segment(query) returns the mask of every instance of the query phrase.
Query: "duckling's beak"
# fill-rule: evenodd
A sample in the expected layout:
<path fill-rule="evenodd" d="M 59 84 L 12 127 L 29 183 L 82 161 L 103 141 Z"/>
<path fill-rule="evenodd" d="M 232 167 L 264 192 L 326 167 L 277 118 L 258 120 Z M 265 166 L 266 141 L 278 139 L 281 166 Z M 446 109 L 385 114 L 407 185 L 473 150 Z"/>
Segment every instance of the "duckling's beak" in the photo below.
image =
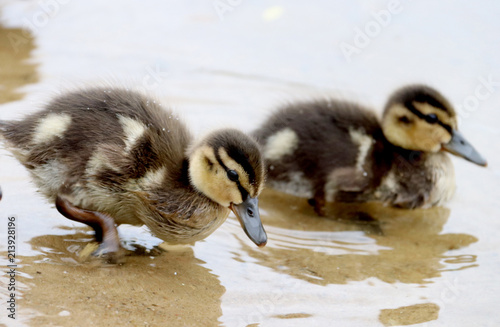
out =
<path fill-rule="evenodd" d="M 247 235 L 257 246 L 262 247 L 266 245 L 267 241 L 267 235 L 263 227 L 260 217 L 258 207 L 258 201 L 257 197 L 253 198 L 248 195 L 246 200 L 240 204 L 235 204 L 231 203 L 230 208 L 236 215 L 243 229 Z"/>
<path fill-rule="evenodd" d="M 459 131 L 453 130 L 451 139 L 448 143 L 443 145 L 443 149 L 455 155 L 462 157 L 467 160 L 481 166 L 487 166 L 487 162 L 467 140 L 463 136 Z"/>

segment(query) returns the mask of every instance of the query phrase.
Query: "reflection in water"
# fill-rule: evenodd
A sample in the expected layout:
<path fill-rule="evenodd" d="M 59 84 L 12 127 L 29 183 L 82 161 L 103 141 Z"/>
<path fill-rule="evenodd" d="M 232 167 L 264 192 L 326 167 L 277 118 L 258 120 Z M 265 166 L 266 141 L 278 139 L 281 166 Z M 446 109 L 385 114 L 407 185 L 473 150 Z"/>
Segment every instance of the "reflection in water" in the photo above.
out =
<path fill-rule="evenodd" d="M 91 234 L 78 233 L 63 235 L 46 235 L 33 238 L 30 242 L 34 249 L 43 254 L 33 257 L 21 257 L 21 272 L 32 277 L 20 279 L 30 286 L 29 292 L 25 292 L 20 303 L 21 308 L 35 308 L 40 313 L 33 316 L 30 325 L 37 326 L 47 325 L 72 326 L 77 322 L 83 326 L 95 325 L 97 321 L 106 321 L 106 325 L 113 326 L 127 325 L 132 326 L 161 326 L 169 322 L 173 325 L 199 326 L 218 325 L 218 320 L 222 313 L 220 306 L 220 298 L 226 290 L 208 269 L 201 266 L 204 262 L 194 257 L 192 247 L 187 247 L 167 249 L 158 256 L 153 256 L 151 251 L 142 251 L 145 255 L 130 255 L 123 266 L 104 265 L 97 258 L 91 262 L 80 263 L 79 254 L 92 238 Z"/>
<path fill-rule="evenodd" d="M 312 316 L 311 314 L 297 313 L 293 313 L 291 314 L 276 315 L 273 317 L 281 319 L 289 319 L 304 318 L 308 318 Z"/>
<path fill-rule="evenodd" d="M 278 193 L 267 189 L 261 197 L 262 217 L 269 234 L 269 243 L 265 249 L 256 249 L 240 242 L 244 250 L 262 265 L 292 276 L 318 285 L 343 284 L 353 281 L 361 281 L 373 276 L 387 283 L 429 283 L 431 279 L 440 276 L 443 271 L 458 270 L 477 266 L 475 255 L 452 256 L 448 251 L 461 248 L 477 241 L 476 237 L 466 234 L 440 234 L 450 212 L 444 208 L 411 211 L 384 207 L 378 204 L 370 204 L 356 205 L 352 204 L 332 205 L 329 209 L 329 216 L 336 220 L 316 217 L 313 211 L 304 200 Z"/>
<path fill-rule="evenodd" d="M 5 28 L 0 25 L 0 52 L 0 104 L 21 99 L 23 94 L 16 90 L 23 85 L 37 82 L 38 78 L 36 72 L 36 65 L 31 63 L 27 62 L 30 57 L 30 53 L 34 48 L 33 38 L 28 30 L 17 28 Z"/>
<path fill-rule="evenodd" d="M 382 310 L 379 316 L 379 320 L 386 326 L 392 326 L 411 325 L 418 324 L 438 319 L 439 308 L 436 304 L 430 303 L 423 303 L 410 306 L 402 307 L 394 309 L 386 309 Z"/>

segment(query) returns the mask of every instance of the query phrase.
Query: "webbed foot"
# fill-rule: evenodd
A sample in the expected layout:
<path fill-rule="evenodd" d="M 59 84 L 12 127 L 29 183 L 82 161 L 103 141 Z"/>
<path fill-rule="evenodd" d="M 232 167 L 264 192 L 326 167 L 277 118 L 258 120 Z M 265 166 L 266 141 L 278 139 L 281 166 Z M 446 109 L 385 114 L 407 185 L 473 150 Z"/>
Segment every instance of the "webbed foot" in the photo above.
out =
<path fill-rule="evenodd" d="M 308 199 L 308 204 L 312 206 L 317 215 L 322 217 L 326 216 L 326 212 L 325 208 L 326 202 L 323 197 L 316 197 L 314 198 Z"/>
<path fill-rule="evenodd" d="M 120 242 L 117 229 L 114 220 L 111 216 L 100 212 L 81 209 L 72 205 L 71 203 L 59 196 L 58 195 L 55 202 L 57 210 L 68 219 L 86 224 L 94 229 L 96 240 L 100 243 L 98 249 L 93 252 L 92 255 L 103 258 L 106 262 L 113 263 L 120 263 L 123 256 L 123 252 L 120 246 Z"/>

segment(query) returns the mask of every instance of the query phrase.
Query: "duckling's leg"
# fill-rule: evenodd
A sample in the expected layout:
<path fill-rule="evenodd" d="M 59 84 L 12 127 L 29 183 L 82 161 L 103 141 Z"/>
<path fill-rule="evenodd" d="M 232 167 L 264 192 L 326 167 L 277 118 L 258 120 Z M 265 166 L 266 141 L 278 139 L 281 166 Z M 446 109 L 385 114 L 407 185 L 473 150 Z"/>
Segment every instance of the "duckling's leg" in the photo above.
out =
<path fill-rule="evenodd" d="M 323 184 L 319 187 L 317 187 L 313 198 L 308 200 L 308 203 L 312 206 L 313 206 L 314 210 L 318 216 L 326 216 L 325 208 L 326 202 L 325 196 L 326 198 L 326 196 L 324 188 L 324 184 Z"/>
<path fill-rule="evenodd" d="M 95 253 L 96 255 L 101 256 L 103 255 L 107 257 L 109 262 L 116 262 L 119 258 L 120 245 L 118 232 L 112 217 L 106 214 L 94 211 L 86 210 L 75 207 L 67 201 L 58 196 L 55 203 L 58 211 L 64 216 L 69 219 L 86 224 L 93 228 L 96 234 L 96 239 L 100 244 L 99 248 Z"/>
<path fill-rule="evenodd" d="M 315 212 L 320 216 L 325 216 L 326 196 L 326 192 L 331 192 L 336 196 L 332 199 L 335 201 L 343 198 L 339 196 L 339 191 L 344 196 L 350 193 L 351 198 L 355 197 L 348 202 L 354 202 L 354 199 L 359 196 L 359 193 L 369 186 L 369 178 L 368 173 L 353 167 L 342 167 L 334 170 L 324 179 L 320 179 L 315 186 L 314 197 L 308 200 L 309 204 L 314 207 Z"/>

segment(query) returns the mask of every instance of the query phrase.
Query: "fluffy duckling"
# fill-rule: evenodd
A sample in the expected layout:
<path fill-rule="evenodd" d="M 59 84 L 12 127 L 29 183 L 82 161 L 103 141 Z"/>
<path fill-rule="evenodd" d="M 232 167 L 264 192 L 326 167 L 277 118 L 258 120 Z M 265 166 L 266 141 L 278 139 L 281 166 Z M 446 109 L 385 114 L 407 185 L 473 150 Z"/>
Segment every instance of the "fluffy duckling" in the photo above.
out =
<path fill-rule="evenodd" d="M 156 102 L 137 93 L 121 89 L 94 88 L 66 94 L 55 99 L 42 111 L 33 114 L 20 121 L 0 122 L 0 132 L 6 146 L 29 171 L 41 193 L 56 205 L 57 210 L 67 218 L 89 225 L 95 230 L 96 239 L 101 243 L 97 253 L 115 255 L 120 247 L 116 224 L 147 225 L 156 236 L 169 243 L 189 243 L 207 237 L 224 222 L 231 210 L 235 213 L 248 237 L 259 246 L 265 246 L 267 237 L 260 220 L 257 198 L 263 187 L 265 172 L 258 144 L 250 137 L 237 130 L 225 129 L 214 132 L 193 145 L 186 126 L 170 111 L 165 110 Z"/>
<path fill-rule="evenodd" d="M 352 202 L 381 201 L 393 206 L 407 208 L 429 207 L 441 204 L 450 199 L 454 192 L 455 186 L 453 165 L 444 150 L 486 167 L 486 162 L 458 131 L 456 114 L 452 106 L 438 91 L 423 85 L 413 85 L 399 89 L 388 100 L 381 121 L 370 111 L 354 103 L 335 101 L 318 101 L 293 104 L 275 112 L 254 134 L 263 147 L 263 153 L 267 167 L 268 185 L 275 189 L 309 199 L 317 214 L 324 215 L 325 202 Z"/>

